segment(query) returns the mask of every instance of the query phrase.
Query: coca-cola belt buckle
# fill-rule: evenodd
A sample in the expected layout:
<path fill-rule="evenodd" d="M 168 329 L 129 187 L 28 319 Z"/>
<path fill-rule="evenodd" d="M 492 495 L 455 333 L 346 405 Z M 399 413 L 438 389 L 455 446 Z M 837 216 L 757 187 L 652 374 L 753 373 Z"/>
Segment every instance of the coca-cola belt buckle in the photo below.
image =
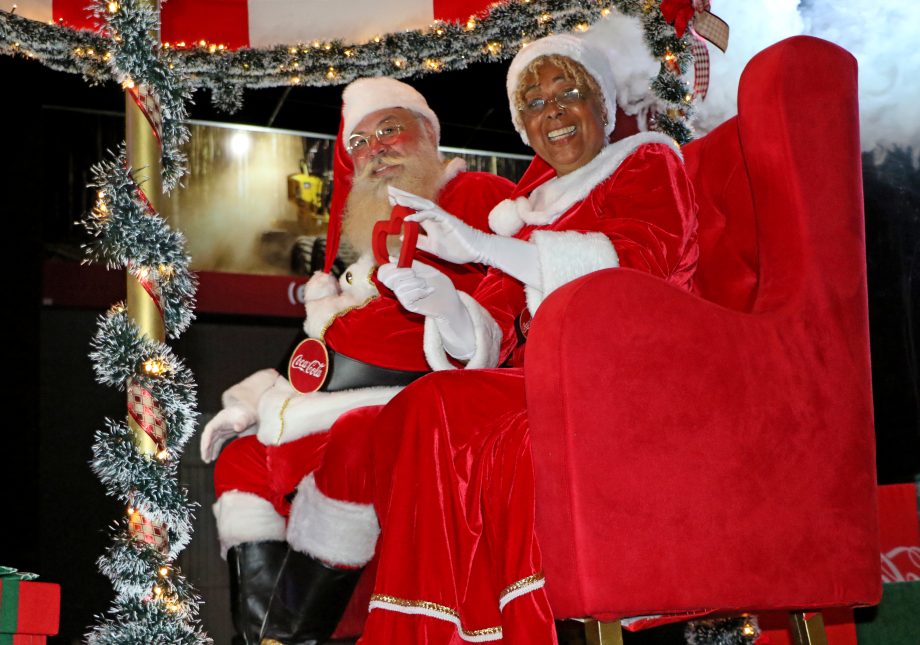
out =
<path fill-rule="evenodd" d="M 295 390 L 301 393 L 311 393 L 320 389 L 325 382 L 329 371 L 329 356 L 325 345 L 322 341 L 311 338 L 307 338 L 298 344 L 291 356 L 288 367 L 288 381 Z"/>
<path fill-rule="evenodd" d="M 399 205 L 395 205 L 392 210 L 389 219 L 376 222 L 373 229 L 372 245 L 375 259 L 379 265 L 389 263 L 389 253 L 387 245 L 387 238 L 392 235 L 403 235 L 397 266 L 401 268 L 410 267 L 415 253 L 417 240 L 419 232 L 419 226 L 417 222 L 403 222 L 406 216 L 415 213 L 413 209 Z"/>

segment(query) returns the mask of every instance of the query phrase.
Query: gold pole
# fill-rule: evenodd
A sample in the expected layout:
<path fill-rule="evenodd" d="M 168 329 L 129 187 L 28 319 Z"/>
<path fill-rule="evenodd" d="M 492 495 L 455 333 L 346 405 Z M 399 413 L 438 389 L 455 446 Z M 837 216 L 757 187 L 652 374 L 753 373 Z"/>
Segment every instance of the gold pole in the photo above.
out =
<path fill-rule="evenodd" d="M 149 121 L 135 101 L 131 93 L 135 81 L 131 80 L 125 90 L 126 156 L 138 189 L 153 209 L 157 212 L 162 201 L 161 158 L 160 143 Z M 157 341 L 165 341 L 165 325 L 159 299 L 158 276 L 157 267 L 129 267 L 127 274 L 127 312 L 137 325 L 141 334 Z M 132 517 L 132 525 L 135 538 L 150 543 L 152 533 L 157 533 L 157 539 L 151 542 L 163 553 L 168 549 L 165 529 L 136 513 L 137 517 Z M 152 459 L 157 457 L 160 447 L 129 412 L 128 423 L 133 432 L 135 445 L 140 453 Z M 158 0 L 141 0 L 152 7 L 158 10 Z M 133 388 L 128 384 L 128 405 L 132 406 Z M 159 34 L 157 29 L 150 34 L 155 43 L 159 40 Z"/>
<path fill-rule="evenodd" d="M 591 619 L 584 622 L 586 641 L 587 645 L 623 645 L 622 627 L 619 621 L 603 622 Z"/>
<path fill-rule="evenodd" d="M 806 619 L 805 613 L 799 612 L 790 614 L 790 619 L 793 636 L 793 642 L 797 645 L 828 645 L 822 614 L 819 612 Z"/>

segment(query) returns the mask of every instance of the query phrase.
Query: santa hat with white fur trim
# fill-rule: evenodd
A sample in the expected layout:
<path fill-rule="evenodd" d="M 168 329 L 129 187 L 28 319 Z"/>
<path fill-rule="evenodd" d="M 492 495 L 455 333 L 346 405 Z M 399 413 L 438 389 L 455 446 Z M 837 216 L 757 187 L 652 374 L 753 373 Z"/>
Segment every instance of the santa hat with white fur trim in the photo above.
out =
<path fill-rule="evenodd" d="M 389 77 L 361 78 L 348 85 L 343 92 L 343 106 L 342 110 L 343 124 L 342 134 L 345 141 L 349 139 L 358 123 L 367 115 L 380 110 L 394 108 L 405 108 L 422 116 L 433 126 L 437 143 L 440 137 L 440 126 L 438 118 L 428 105 L 424 97 L 416 90 L 407 84 Z"/>
<path fill-rule="evenodd" d="M 608 121 L 604 131 L 607 136 L 614 130 L 616 110 L 618 104 L 626 114 L 634 115 L 647 108 L 654 101 L 649 82 L 658 72 L 658 63 L 645 44 L 640 20 L 614 11 L 606 18 L 600 20 L 585 34 L 558 34 L 542 38 L 522 48 L 511 62 L 508 71 L 506 85 L 513 124 L 525 144 L 529 144 L 520 114 L 514 102 L 521 74 L 531 62 L 542 56 L 560 55 L 580 63 L 597 83 L 603 95 Z"/>

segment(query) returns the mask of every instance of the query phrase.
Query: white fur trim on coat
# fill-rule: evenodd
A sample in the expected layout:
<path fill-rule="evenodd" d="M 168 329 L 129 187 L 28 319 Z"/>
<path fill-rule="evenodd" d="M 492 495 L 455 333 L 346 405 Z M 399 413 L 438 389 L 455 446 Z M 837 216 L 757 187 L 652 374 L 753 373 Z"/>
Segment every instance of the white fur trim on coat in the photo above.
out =
<path fill-rule="evenodd" d="M 528 197 L 501 201 L 491 212 L 489 218 L 490 227 L 498 234 L 509 236 L 516 234 L 524 225 L 545 226 L 551 224 L 574 205 L 587 197 L 595 187 L 613 174 L 622 163 L 642 145 L 651 144 L 666 144 L 680 157 L 680 149 L 674 140 L 660 133 L 646 132 L 627 137 L 607 146 L 590 162 L 569 174 L 552 178 L 535 189 Z"/>
<path fill-rule="evenodd" d="M 469 369 L 497 367 L 500 354 L 502 335 L 501 330 L 490 314 L 475 299 L 463 292 L 458 292 L 460 299 L 470 314 L 473 324 L 476 345 L 473 356 L 467 363 L 465 367 Z M 435 320 L 426 316 L 424 330 L 424 352 L 428 363 L 434 371 L 455 369 L 443 347 L 443 342 Z"/>
<path fill-rule="evenodd" d="M 455 157 L 449 161 L 445 165 L 443 173 L 438 183 L 438 189 L 439 191 L 462 172 L 466 172 L 467 166 L 465 160 L 459 157 Z"/>
<path fill-rule="evenodd" d="M 601 233 L 583 233 L 575 231 L 534 231 L 530 239 L 537 249 L 540 264 L 541 286 L 525 285 L 528 310 L 533 315 L 546 296 L 559 287 L 571 281 L 599 270 L 619 267 L 618 254 L 607 236 Z"/>
<path fill-rule="evenodd" d="M 218 536 L 221 549 L 221 557 L 225 559 L 228 549 L 243 543 L 275 540 L 280 541 L 285 539 L 285 519 L 275 511 L 274 506 L 268 501 L 254 494 L 235 490 L 224 492 L 212 507 L 216 520 Z"/>
<path fill-rule="evenodd" d="M 339 280 L 336 290 L 329 295 L 320 295 L 331 290 L 330 276 L 321 272 L 313 275 L 307 285 L 305 300 L 306 317 L 303 327 L 306 334 L 312 338 L 322 339 L 325 331 L 336 317 L 363 305 L 380 294 L 371 278 L 376 267 L 372 255 L 364 254 L 344 271 Z M 321 297 L 311 298 L 311 284 L 313 285 L 316 279 L 316 285 L 312 292 Z"/>
<path fill-rule="evenodd" d="M 285 444 L 309 435 L 326 431 L 344 413 L 355 408 L 385 404 L 401 390 L 403 386 L 385 386 L 360 388 L 330 392 L 319 391 L 307 394 L 297 392 L 284 377 L 279 377 L 272 389 L 265 393 L 259 403 L 258 410 L 260 421 L 257 437 L 260 442 L 269 446 Z"/>
<path fill-rule="evenodd" d="M 325 495 L 318 489 L 312 472 L 299 485 L 291 507 L 288 523 L 287 540 L 291 547 L 298 551 L 334 565 L 363 566 L 373 558 L 380 529 L 373 505 L 336 500 Z"/>

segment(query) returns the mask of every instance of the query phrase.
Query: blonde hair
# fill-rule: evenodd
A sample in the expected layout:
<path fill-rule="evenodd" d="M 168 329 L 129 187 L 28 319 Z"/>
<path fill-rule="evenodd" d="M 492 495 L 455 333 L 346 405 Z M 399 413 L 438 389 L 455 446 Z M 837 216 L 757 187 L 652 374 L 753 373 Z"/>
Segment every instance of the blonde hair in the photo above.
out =
<path fill-rule="evenodd" d="M 532 78 L 536 81 L 540 69 L 545 65 L 554 65 L 562 69 L 567 77 L 596 97 L 600 104 L 602 111 L 606 116 L 605 99 L 596 80 L 580 63 L 560 54 L 550 54 L 537 57 L 520 73 L 514 96 L 514 108 L 520 111 L 525 104 L 524 96 L 531 83 L 526 82 Z"/>

